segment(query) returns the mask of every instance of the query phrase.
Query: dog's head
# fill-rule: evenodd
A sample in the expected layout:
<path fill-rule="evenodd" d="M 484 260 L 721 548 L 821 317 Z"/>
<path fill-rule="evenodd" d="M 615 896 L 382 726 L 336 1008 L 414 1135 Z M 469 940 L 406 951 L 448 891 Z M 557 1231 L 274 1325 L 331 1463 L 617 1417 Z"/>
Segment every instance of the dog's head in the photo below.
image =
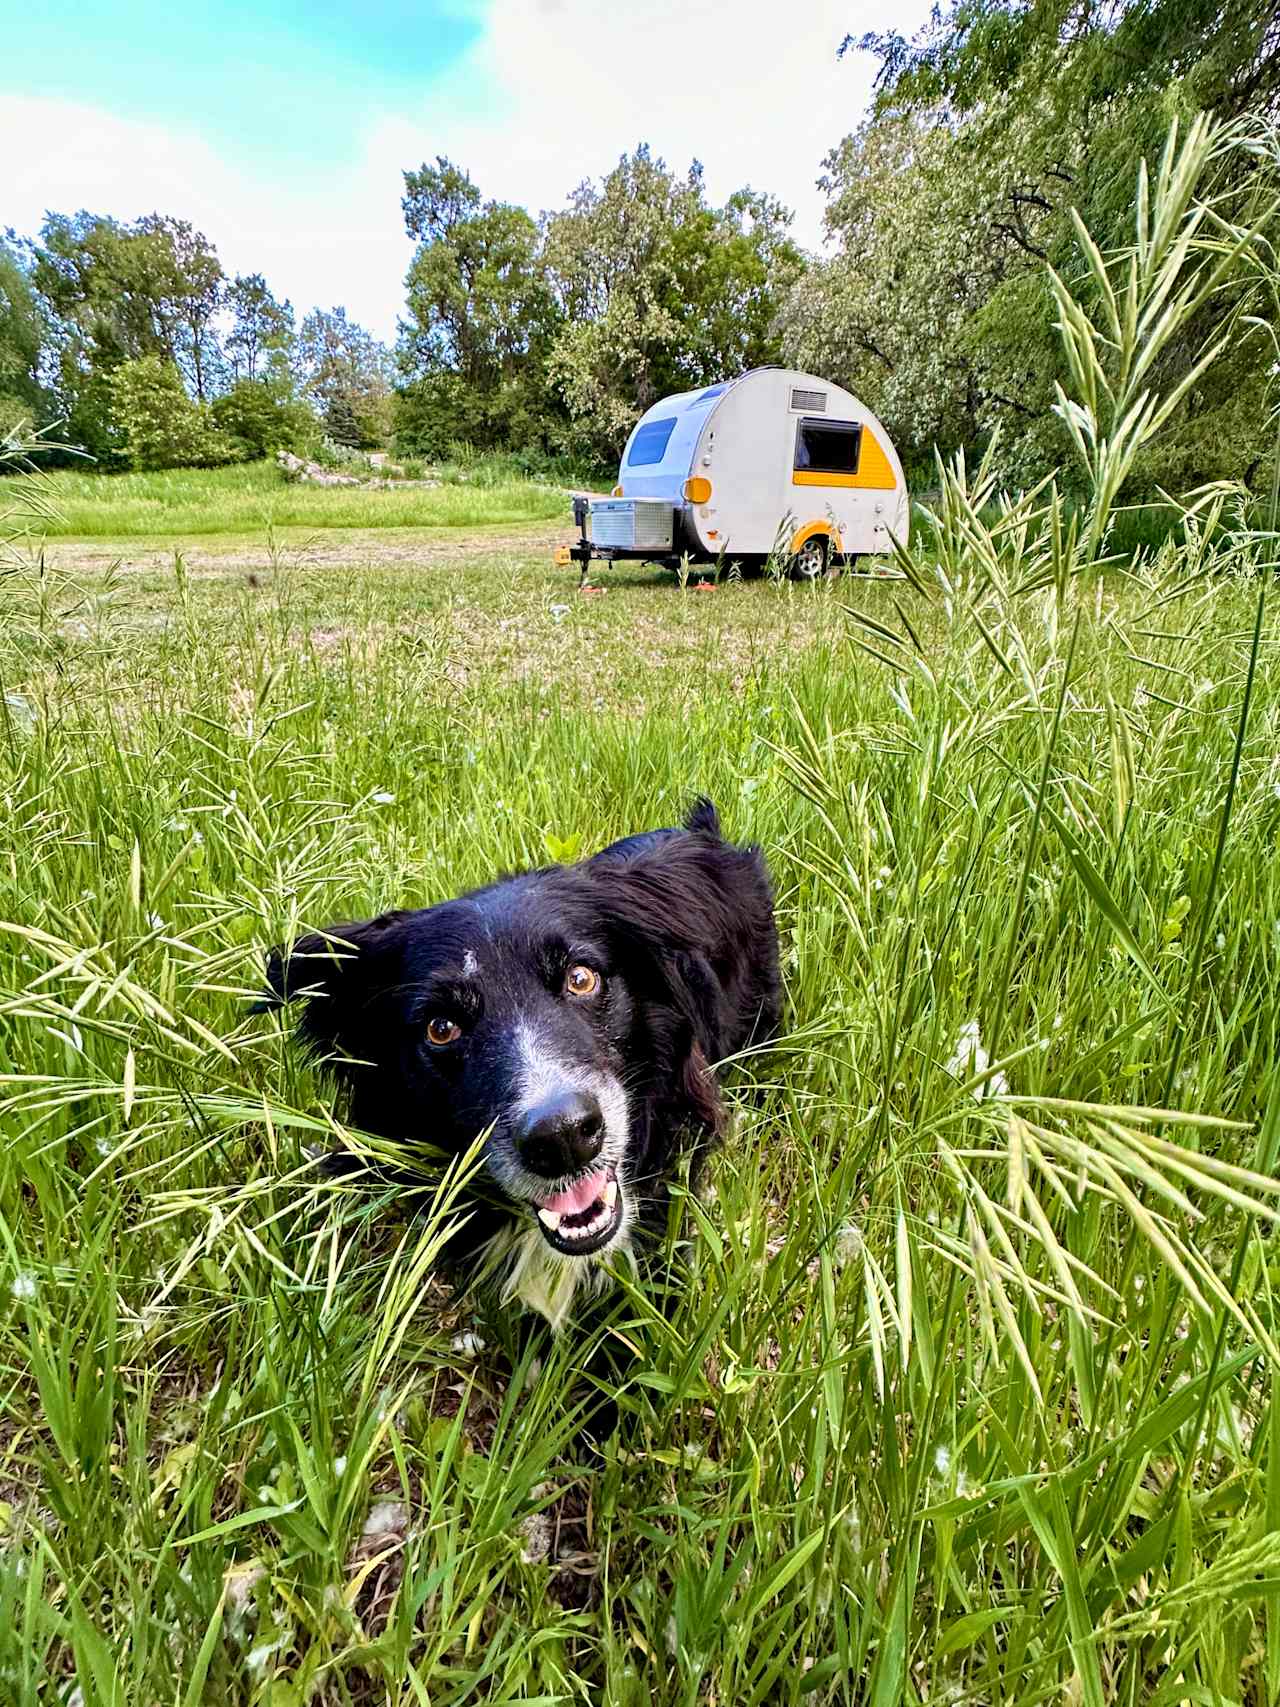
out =
<path fill-rule="evenodd" d="M 733 892 L 722 865 L 745 857 L 709 832 L 683 830 L 636 838 L 578 866 L 530 872 L 427 909 L 391 914 L 309 935 L 269 960 L 268 978 L 278 1000 L 307 999 L 301 1030 L 311 1046 L 351 1089 L 353 1124 L 380 1135 L 460 1152 L 485 1132 L 485 1162 L 491 1181 L 516 1217 L 537 1225 L 546 1244 L 566 1259 L 595 1256 L 623 1243 L 655 1174 L 666 1169 L 665 1135 L 682 1123 L 714 1131 L 719 1119 L 718 1093 L 705 1061 L 715 1056 L 723 991 L 708 945 L 732 937 Z"/>

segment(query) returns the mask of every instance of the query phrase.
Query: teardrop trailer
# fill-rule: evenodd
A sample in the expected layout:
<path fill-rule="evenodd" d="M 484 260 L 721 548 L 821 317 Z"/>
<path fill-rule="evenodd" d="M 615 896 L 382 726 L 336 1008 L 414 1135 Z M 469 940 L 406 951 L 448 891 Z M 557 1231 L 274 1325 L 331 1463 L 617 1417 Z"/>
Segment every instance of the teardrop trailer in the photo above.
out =
<path fill-rule="evenodd" d="M 797 577 L 814 579 L 839 563 L 890 551 L 892 540 L 907 543 L 910 501 L 900 460 L 881 422 L 851 392 L 813 375 L 779 368 L 759 368 L 728 382 L 665 398 L 645 413 L 631 433 L 621 461 L 617 486 L 610 498 L 574 497 L 574 519 L 581 537 L 556 553 L 559 563 L 578 562 L 584 583 L 592 561 L 640 560 L 678 568 L 683 561 L 761 563 L 772 556 L 784 560 Z"/>

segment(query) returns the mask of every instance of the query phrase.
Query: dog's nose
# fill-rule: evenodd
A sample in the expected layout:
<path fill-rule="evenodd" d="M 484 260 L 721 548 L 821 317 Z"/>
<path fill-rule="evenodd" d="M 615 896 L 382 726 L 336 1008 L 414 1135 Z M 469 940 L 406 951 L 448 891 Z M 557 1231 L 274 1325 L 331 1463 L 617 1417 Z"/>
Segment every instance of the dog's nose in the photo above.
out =
<path fill-rule="evenodd" d="M 578 1172 L 594 1160 L 601 1151 L 604 1135 L 603 1114 L 598 1100 L 593 1094 L 570 1090 L 551 1097 L 526 1113 L 516 1137 L 516 1148 L 521 1160 L 532 1172 L 550 1180 Z"/>

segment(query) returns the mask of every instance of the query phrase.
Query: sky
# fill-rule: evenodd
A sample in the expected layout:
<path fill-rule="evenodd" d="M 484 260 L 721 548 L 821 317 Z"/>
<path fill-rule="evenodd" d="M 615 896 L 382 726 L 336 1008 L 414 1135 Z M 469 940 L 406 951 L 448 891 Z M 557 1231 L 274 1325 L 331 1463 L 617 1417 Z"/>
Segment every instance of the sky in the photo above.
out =
<path fill-rule="evenodd" d="M 188 219 L 213 240 L 228 273 L 258 271 L 299 310 L 340 304 L 381 338 L 394 338 L 411 251 L 400 213 L 403 171 L 443 153 L 468 170 L 486 196 L 540 210 L 562 206 L 577 183 L 601 176 L 641 141 L 682 172 L 695 157 L 705 166 L 708 194 L 718 202 L 744 184 L 776 194 L 796 212 L 795 235 L 809 248 L 822 244 L 822 200 L 816 185 L 823 157 L 865 114 L 876 64 L 868 55 L 836 56 L 844 35 L 894 28 L 909 32 L 925 21 L 929 0 L 808 0 L 801 5 L 762 0 L 391 0 L 85 0 L 0 0 L 6 48 L 0 66 L 0 226 L 34 236 L 46 212 L 87 209 L 129 221 L 154 210 Z"/>

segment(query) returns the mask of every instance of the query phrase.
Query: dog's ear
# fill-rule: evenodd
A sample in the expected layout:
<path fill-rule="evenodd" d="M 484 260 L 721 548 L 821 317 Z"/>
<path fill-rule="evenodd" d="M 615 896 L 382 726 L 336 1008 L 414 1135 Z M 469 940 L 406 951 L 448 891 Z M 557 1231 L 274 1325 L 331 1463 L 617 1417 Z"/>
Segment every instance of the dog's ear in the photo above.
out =
<path fill-rule="evenodd" d="M 684 827 L 687 831 L 705 834 L 718 841 L 722 839 L 722 834 L 718 811 L 714 803 L 707 796 L 700 796 L 694 802 L 684 820 Z"/>
<path fill-rule="evenodd" d="M 591 861 L 582 868 L 593 887 L 596 903 L 610 929 L 640 951 L 680 960 L 692 984 L 703 984 L 703 995 L 719 985 L 712 967 L 741 935 L 741 908 L 759 887 L 758 854 L 721 841 L 716 811 L 709 801 L 699 800 L 682 829 L 634 838 L 636 846 L 626 859 Z"/>
<path fill-rule="evenodd" d="M 270 994 L 259 1006 L 261 1010 L 302 999 L 307 1001 L 299 1029 L 317 1050 L 353 1041 L 352 1035 L 368 1022 L 372 992 L 396 982 L 396 967 L 402 952 L 404 911 L 392 911 L 366 921 L 336 924 L 297 939 L 290 948 L 274 947 L 267 957 L 266 978 Z"/>
<path fill-rule="evenodd" d="M 590 873 L 600 915 L 616 945 L 655 1035 L 675 1070 L 679 1100 L 698 1125 L 713 1133 L 721 1130 L 725 1116 L 712 1066 L 724 1053 L 731 1026 L 723 974 L 742 933 L 737 924 L 743 868 L 751 857 L 719 840 L 714 808 L 699 802 L 686 829 L 654 841 L 627 862 L 603 866 Z"/>

